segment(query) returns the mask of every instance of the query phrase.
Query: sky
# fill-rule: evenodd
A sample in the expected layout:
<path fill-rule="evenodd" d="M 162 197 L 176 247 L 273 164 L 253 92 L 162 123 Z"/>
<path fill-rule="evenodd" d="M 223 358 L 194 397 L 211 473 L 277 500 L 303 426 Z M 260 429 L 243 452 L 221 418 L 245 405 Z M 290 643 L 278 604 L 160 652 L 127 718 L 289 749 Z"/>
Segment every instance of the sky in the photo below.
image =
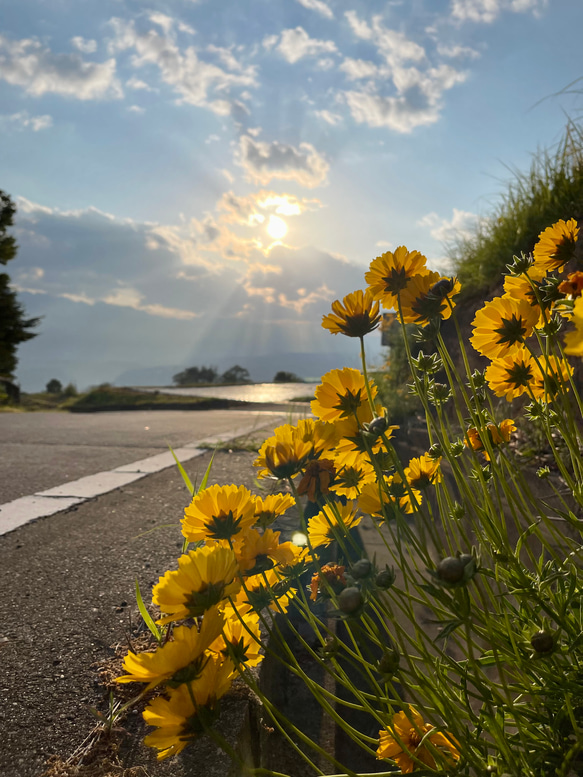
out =
<path fill-rule="evenodd" d="M 447 271 L 447 246 L 489 214 L 516 169 L 528 169 L 533 152 L 556 144 L 578 97 L 557 94 L 583 74 L 580 40 L 583 6 L 579 0 L 173 0 L 0 0 L 0 187 L 17 202 L 18 257 L 7 268 L 28 316 L 42 316 L 38 337 L 20 346 L 17 377 L 25 391 L 40 390 L 52 377 L 82 388 L 100 383 L 168 385 L 173 374 L 190 365 L 214 364 L 221 370 L 240 363 L 257 380 L 269 380 L 281 368 L 312 378 L 333 367 L 357 366 L 357 343 L 319 326 L 332 301 L 364 285 L 364 274 L 372 258 L 401 245 L 424 252 L 432 268 Z M 372 363 L 382 361 L 379 333 L 371 334 L 367 344 Z"/>

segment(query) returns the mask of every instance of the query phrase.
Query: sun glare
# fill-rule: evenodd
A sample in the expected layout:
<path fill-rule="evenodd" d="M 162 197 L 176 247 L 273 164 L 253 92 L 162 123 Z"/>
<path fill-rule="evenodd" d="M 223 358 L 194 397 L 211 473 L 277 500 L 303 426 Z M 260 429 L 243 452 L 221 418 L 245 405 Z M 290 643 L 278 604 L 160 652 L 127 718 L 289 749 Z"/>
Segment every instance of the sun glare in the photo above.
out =
<path fill-rule="evenodd" d="M 277 216 L 271 214 L 267 227 L 267 231 L 270 236 L 271 237 L 276 240 L 283 238 L 286 234 L 288 230 L 287 224 L 284 220 Z"/>

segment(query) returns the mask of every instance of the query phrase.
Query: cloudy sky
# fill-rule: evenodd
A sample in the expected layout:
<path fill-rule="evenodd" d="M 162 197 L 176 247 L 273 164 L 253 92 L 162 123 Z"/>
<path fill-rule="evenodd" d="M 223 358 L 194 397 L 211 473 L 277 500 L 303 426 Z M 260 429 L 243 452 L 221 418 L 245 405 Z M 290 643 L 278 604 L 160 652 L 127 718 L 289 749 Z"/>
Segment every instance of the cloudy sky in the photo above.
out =
<path fill-rule="evenodd" d="M 39 389 L 52 377 L 84 387 L 101 381 L 167 383 L 175 371 L 191 364 L 243 365 L 258 379 L 270 378 L 274 366 L 312 374 L 319 357 L 323 370 L 353 358 L 355 344 L 318 327 L 332 300 L 363 285 L 363 273 L 373 257 L 400 244 L 423 251 L 438 270 L 446 266 L 445 243 L 487 214 L 510 175 L 508 167 L 526 168 L 532 151 L 557 142 L 573 97 L 551 97 L 583 74 L 580 43 L 583 3 L 570 0 L 103 0 L 2 0 L 0 22 L 0 187 L 17 201 L 19 254 L 9 271 L 29 316 L 44 315 L 39 337 L 21 346 L 18 376 L 25 390 Z M 369 347 L 374 358 L 380 352 L 375 334 Z"/>

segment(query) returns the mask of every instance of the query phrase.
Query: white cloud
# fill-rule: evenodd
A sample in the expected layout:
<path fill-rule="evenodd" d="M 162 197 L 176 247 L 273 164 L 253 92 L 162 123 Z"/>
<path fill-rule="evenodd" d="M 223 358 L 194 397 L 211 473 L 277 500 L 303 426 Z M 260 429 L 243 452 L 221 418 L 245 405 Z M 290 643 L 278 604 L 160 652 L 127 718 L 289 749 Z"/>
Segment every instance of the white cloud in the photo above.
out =
<path fill-rule="evenodd" d="M 322 0 L 297 0 L 301 5 L 310 10 L 312 10 L 320 14 L 326 18 L 333 19 L 334 15 L 330 7 Z"/>
<path fill-rule="evenodd" d="M 373 16 L 371 25 L 360 19 L 353 10 L 345 14 L 355 35 L 360 38 L 373 42 L 379 53 L 391 67 L 401 66 L 406 62 L 421 62 L 426 56 L 424 48 L 408 38 L 401 32 L 388 28 L 383 25 L 381 16 L 377 15 Z"/>
<path fill-rule="evenodd" d="M 128 111 L 136 114 L 141 115 L 145 113 L 145 109 L 143 107 L 136 105 L 132 105 L 128 107 Z"/>
<path fill-rule="evenodd" d="M 10 115 L 4 116 L 0 116 L 0 126 L 11 127 L 18 129 L 30 128 L 35 132 L 50 128 L 53 124 L 52 116 L 47 114 L 35 116 L 29 115 L 27 111 L 23 111 Z"/>
<path fill-rule="evenodd" d="M 35 39 L 11 40 L 0 34 L 0 78 L 12 85 L 21 87 L 30 95 L 38 97 L 46 93 L 53 93 L 82 100 L 89 100 L 122 97 L 122 89 L 115 75 L 116 63 L 113 58 L 101 63 L 85 62 L 79 54 L 55 54 Z"/>
<path fill-rule="evenodd" d="M 326 71 L 332 69 L 336 63 L 333 59 L 329 57 L 325 57 L 317 61 L 317 65 L 319 69 Z"/>
<path fill-rule="evenodd" d="M 327 41 L 311 38 L 303 28 L 298 26 L 296 29 L 287 29 L 282 32 L 280 41 L 277 50 L 289 63 L 293 64 L 307 56 L 314 56 L 326 53 L 336 52 L 337 48 L 333 41 Z"/>
<path fill-rule="evenodd" d="M 470 47 L 459 45 L 450 45 L 438 44 L 437 49 L 439 55 L 452 59 L 462 58 L 475 59 L 480 58 L 480 52 Z"/>
<path fill-rule="evenodd" d="M 115 35 L 109 44 L 111 52 L 135 50 L 130 63 L 137 68 L 152 65 L 158 66 L 162 80 L 174 89 L 179 96 L 181 102 L 207 108 L 220 115 L 229 115 L 232 108 L 232 100 L 228 98 L 231 90 L 240 87 L 256 86 L 256 69 L 252 66 L 244 67 L 237 62 L 238 73 L 229 72 L 216 65 L 200 59 L 196 50 L 192 45 L 182 52 L 171 33 L 162 35 L 152 29 L 145 33 L 138 32 L 133 21 L 127 22 L 118 18 L 114 18 L 109 21 Z M 214 53 L 229 51 L 216 49 Z"/>
<path fill-rule="evenodd" d="M 167 36 L 171 32 L 174 22 L 172 18 L 162 13 L 156 12 L 151 12 L 148 16 L 149 20 L 153 23 L 160 27 L 164 32 Z"/>
<path fill-rule="evenodd" d="M 128 88 L 135 90 L 139 90 L 151 92 L 159 91 L 149 86 L 145 81 L 143 81 L 133 76 L 127 80 L 125 84 Z"/>
<path fill-rule="evenodd" d="M 454 208 L 451 220 L 441 218 L 434 212 L 425 215 L 416 223 L 420 226 L 429 229 L 431 237 L 443 243 L 447 244 L 459 238 L 468 238 L 472 236 L 474 229 L 478 222 L 478 217 L 476 214 Z"/>
<path fill-rule="evenodd" d="M 269 51 L 278 43 L 279 37 L 276 33 L 272 35 L 269 35 L 264 37 L 262 44 L 265 49 Z"/>
<path fill-rule="evenodd" d="M 316 116 L 332 126 L 336 126 L 342 122 L 342 116 L 327 110 L 323 109 L 324 110 L 317 110 L 314 112 Z"/>
<path fill-rule="evenodd" d="M 373 36 L 372 30 L 366 22 L 358 18 L 357 13 L 353 10 L 345 12 L 345 16 L 352 30 L 357 37 L 366 40 L 370 40 Z"/>
<path fill-rule="evenodd" d="M 357 80 L 375 78 L 379 77 L 382 73 L 381 68 L 371 61 L 367 61 L 360 59 L 345 58 L 345 59 L 338 68 L 346 74 L 348 80 L 352 81 Z M 389 75 L 388 70 L 384 75 Z"/>
<path fill-rule="evenodd" d="M 71 44 L 78 50 L 82 53 L 90 54 L 95 52 L 97 49 L 97 41 L 90 39 L 86 39 L 80 36 L 76 36 L 71 39 Z"/>
<path fill-rule="evenodd" d="M 243 135 L 240 140 L 236 161 L 246 171 L 248 179 L 265 185 L 273 179 L 293 180 L 301 185 L 312 188 L 323 184 L 326 180 L 329 165 L 322 155 L 309 143 L 302 143 L 297 147 L 276 141 L 270 142 L 256 141 L 247 135 Z"/>
<path fill-rule="evenodd" d="M 200 314 L 192 311 L 168 307 L 158 304 L 148 304 L 143 302 L 145 296 L 133 287 L 122 287 L 114 290 L 108 294 L 100 298 L 92 300 L 89 304 L 93 304 L 98 301 L 111 305 L 129 308 L 156 316 L 180 320 L 192 320 L 199 317 Z M 87 302 L 88 298 L 83 299 L 78 297 L 73 301 L 80 301 Z M 67 295 L 70 300 L 73 295 Z"/>
<path fill-rule="evenodd" d="M 546 0 L 452 0 L 451 5 L 452 17 L 460 21 L 469 21 L 479 23 L 491 23 L 504 11 L 519 13 L 532 12 L 536 15 L 542 11 L 546 5 Z"/>

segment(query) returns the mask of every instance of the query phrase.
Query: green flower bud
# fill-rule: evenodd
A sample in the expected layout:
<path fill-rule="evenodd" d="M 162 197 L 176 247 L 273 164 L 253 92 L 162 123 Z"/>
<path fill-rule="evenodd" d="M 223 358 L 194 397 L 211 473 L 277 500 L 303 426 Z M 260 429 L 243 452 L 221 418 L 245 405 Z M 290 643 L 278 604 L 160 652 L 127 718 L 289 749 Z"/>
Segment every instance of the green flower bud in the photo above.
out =
<path fill-rule="evenodd" d="M 383 653 L 383 655 L 377 664 L 377 669 L 380 674 L 390 677 L 392 677 L 399 668 L 400 658 L 399 653 L 395 650 L 388 650 Z"/>
<path fill-rule="evenodd" d="M 357 579 L 362 579 L 367 577 L 370 575 L 373 568 L 372 564 L 369 560 L 365 558 L 358 561 L 351 567 L 350 572 L 352 576 Z"/>
<path fill-rule="evenodd" d="M 436 570 L 432 575 L 436 581 L 445 587 L 458 587 L 467 583 L 476 574 L 476 562 L 472 555 L 466 554 L 459 554 L 454 557 L 446 557 L 437 565 Z"/>
<path fill-rule="evenodd" d="M 555 637 L 550 631 L 540 630 L 533 635 L 530 641 L 530 643 L 534 650 L 539 654 L 547 654 L 552 652 L 555 647 Z"/>
<path fill-rule="evenodd" d="M 340 611 L 347 614 L 352 614 L 359 610 L 364 602 L 362 594 L 359 588 L 352 586 L 344 589 L 338 597 L 338 606 Z"/>
<path fill-rule="evenodd" d="M 384 570 L 380 571 L 377 575 L 375 579 L 375 583 L 378 588 L 385 590 L 387 590 L 394 584 L 396 576 L 394 570 L 386 566 Z"/>

